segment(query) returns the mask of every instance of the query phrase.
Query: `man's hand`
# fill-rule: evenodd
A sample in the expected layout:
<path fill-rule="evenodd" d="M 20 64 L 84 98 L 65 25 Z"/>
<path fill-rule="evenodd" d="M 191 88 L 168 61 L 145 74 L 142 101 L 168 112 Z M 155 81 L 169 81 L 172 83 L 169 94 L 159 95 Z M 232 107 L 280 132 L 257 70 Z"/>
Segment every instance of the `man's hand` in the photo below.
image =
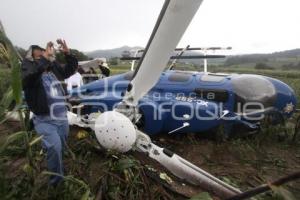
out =
<path fill-rule="evenodd" d="M 60 49 L 66 54 L 70 54 L 70 50 L 67 45 L 65 41 L 66 40 L 58 39 L 57 40 L 57 44 L 60 45 Z"/>
<path fill-rule="evenodd" d="M 53 42 L 49 41 L 51 42 L 48 42 L 45 50 L 43 53 L 43 57 L 44 57 L 49 60 L 50 58 L 54 56 L 55 53 L 54 46 Z"/>

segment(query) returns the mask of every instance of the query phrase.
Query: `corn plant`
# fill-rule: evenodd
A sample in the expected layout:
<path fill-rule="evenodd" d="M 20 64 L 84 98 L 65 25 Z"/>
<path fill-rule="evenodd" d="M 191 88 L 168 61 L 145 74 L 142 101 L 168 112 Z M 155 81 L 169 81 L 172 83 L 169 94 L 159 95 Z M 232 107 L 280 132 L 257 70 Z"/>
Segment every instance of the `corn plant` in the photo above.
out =
<path fill-rule="evenodd" d="M 27 131 L 27 123 L 25 120 L 24 116 L 28 115 L 28 111 L 27 114 L 24 109 L 21 109 L 22 101 L 21 63 L 21 59 L 10 40 L 6 35 L 3 27 L 0 21 L 0 61 L 6 65 L 10 70 L 9 76 L 10 82 L 10 88 L 7 93 L 1 101 L 2 105 L 6 107 L 13 101 L 15 106 L 14 108 L 14 112 L 17 112 L 20 120 L 21 130 L 22 131 L 12 134 L 8 137 L 6 142 L 1 149 L 1 153 L 6 148 L 10 145 L 9 144 L 17 140 L 21 139 L 26 152 L 28 162 L 30 166 L 34 167 L 32 152 L 32 145 L 36 143 L 35 141 L 30 141 L 33 137 L 32 132 Z M 3 123 L 6 119 L 2 120 L 2 124 Z M 35 178 L 34 177 L 33 173 L 31 178 Z M 1 112 L 0 115 L 4 115 Z"/>
<path fill-rule="evenodd" d="M 22 103 L 22 91 L 21 74 L 20 57 L 11 42 L 6 35 L 3 27 L 0 21 L 0 59 L 5 62 L 6 65 L 10 68 L 11 68 L 11 73 L 10 77 L 11 79 L 11 85 L 13 92 L 13 97 L 16 104 L 17 105 L 21 105 Z"/>

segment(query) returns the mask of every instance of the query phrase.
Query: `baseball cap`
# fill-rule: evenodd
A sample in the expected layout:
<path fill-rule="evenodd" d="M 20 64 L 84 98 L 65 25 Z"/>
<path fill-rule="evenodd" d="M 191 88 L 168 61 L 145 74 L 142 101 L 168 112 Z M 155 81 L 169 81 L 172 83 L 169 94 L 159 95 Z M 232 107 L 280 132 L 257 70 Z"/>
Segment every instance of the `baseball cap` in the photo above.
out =
<path fill-rule="evenodd" d="M 37 45 L 31 45 L 31 49 L 34 50 L 38 50 L 45 51 L 45 49 Z"/>

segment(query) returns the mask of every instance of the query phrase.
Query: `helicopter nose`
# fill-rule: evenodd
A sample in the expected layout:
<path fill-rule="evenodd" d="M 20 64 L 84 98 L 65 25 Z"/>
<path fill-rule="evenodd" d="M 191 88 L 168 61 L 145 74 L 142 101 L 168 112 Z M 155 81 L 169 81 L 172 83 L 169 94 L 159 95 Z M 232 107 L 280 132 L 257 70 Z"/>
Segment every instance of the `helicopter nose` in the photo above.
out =
<path fill-rule="evenodd" d="M 279 80 L 273 78 L 257 75 L 250 75 L 247 74 L 243 75 L 237 76 L 232 79 L 232 84 L 235 95 L 235 107 L 239 107 L 236 105 L 244 105 L 250 103 L 255 103 L 260 107 L 256 109 L 262 108 L 266 109 L 269 108 L 273 108 L 277 110 L 285 116 L 290 117 L 294 113 L 297 104 L 297 100 L 293 89 L 283 82 Z"/>
<path fill-rule="evenodd" d="M 294 90 L 289 86 L 283 82 L 279 80 L 271 78 L 268 79 L 272 82 L 276 90 L 277 96 L 276 104 L 275 105 L 277 109 L 281 111 L 281 113 L 288 117 L 289 117 L 293 114 L 296 109 L 297 103 L 297 99 Z"/>

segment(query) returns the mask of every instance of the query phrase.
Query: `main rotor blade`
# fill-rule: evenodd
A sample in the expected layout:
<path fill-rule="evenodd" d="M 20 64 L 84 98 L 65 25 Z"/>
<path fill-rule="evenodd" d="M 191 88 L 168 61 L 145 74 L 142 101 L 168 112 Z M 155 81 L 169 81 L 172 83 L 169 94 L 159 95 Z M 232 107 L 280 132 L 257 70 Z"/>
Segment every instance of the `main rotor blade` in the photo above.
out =
<path fill-rule="evenodd" d="M 211 51 L 218 50 L 230 50 L 233 48 L 231 47 L 193 47 L 185 49 L 188 51 L 194 51 L 199 50 L 199 51 L 203 50 L 201 51 L 206 50 L 213 50 Z M 180 51 L 184 49 L 185 48 L 176 48 L 175 51 Z"/>
<path fill-rule="evenodd" d="M 192 56 L 172 56 L 170 57 L 171 61 L 173 59 L 211 59 L 226 58 L 226 56 L 224 55 L 194 55 L 196 56 L 190 55 Z M 138 60 L 142 58 L 140 57 L 124 57 L 120 58 L 120 60 Z"/>
<path fill-rule="evenodd" d="M 166 0 L 151 36 L 140 62 L 135 72 L 134 77 L 130 84 L 124 97 L 125 102 L 130 105 L 137 105 L 139 99 L 147 93 L 155 84 L 158 80 L 162 72 L 166 66 L 173 52 L 188 26 L 199 8 L 203 0 Z"/>
<path fill-rule="evenodd" d="M 196 50 L 200 51 L 209 50 L 215 51 L 213 50 L 232 50 L 232 47 L 190 47 L 186 48 L 177 48 L 173 51 L 180 51 L 184 50 L 189 51 L 198 51 Z M 144 52 L 144 49 L 141 49 L 137 51 L 139 52 L 137 53 Z"/>
<path fill-rule="evenodd" d="M 151 146 L 149 150 L 149 156 L 157 161 L 169 170 L 176 176 L 189 182 L 193 184 L 198 185 L 209 192 L 213 193 L 219 197 L 224 198 L 229 198 L 241 193 L 240 189 L 235 188 L 220 180 L 214 176 L 203 170 L 186 160 L 176 154 L 173 153 L 152 143 L 151 142 Z"/>

